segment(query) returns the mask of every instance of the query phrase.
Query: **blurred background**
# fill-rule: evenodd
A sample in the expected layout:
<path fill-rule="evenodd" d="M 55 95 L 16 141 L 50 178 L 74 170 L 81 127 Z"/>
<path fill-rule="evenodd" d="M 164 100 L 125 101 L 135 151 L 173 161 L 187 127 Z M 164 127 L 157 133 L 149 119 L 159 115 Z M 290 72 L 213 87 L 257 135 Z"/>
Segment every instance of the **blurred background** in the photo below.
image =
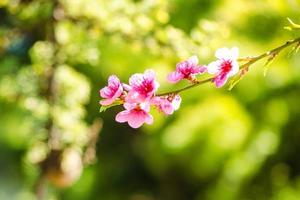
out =
<path fill-rule="evenodd" d="M 241 82 L 230 92 L 225 88 L 217 89 L 210 83 L 182 93 L 183 102 L 180 109 L 168 118 L 153 110 L 155 121 L 153 125 L 146 125 L 136 131 L 125 124 L 115 123 L 114 116 L 123 108 L 115 107 L 103 113 L 99 113 L 99 89 L 106 85 L 108 75 L 115 74 L 126 83 L 130 75 L 152 67 L 157 73 L 161 92 L 183 86 L 186 82 L 174 86 L 166 82 L 166 75 L 174 69 L 176 63 L 194 54 L 198 55 L 201 64 L 206 64 L 213 60 L 215 49 L 225 46 L 239 46 L 241 57 L 257 55 L 282 44 L 287 40 L 299 36 L 299 32 L 284 30 L 288 16 L 296 22 L 300 21 L 300 1 L 295 0 L 104 0 L 0 0 L 0 200 L 11 200 L 88 200 L 234 200 L 270 199 L 279 200 L 300 200 L 300 55 L 288 56 L 289 49 L 278 56 L 269 68 L 267 75 L 263 76 L 264 62 L 259 62 L 253 66 Z"/>

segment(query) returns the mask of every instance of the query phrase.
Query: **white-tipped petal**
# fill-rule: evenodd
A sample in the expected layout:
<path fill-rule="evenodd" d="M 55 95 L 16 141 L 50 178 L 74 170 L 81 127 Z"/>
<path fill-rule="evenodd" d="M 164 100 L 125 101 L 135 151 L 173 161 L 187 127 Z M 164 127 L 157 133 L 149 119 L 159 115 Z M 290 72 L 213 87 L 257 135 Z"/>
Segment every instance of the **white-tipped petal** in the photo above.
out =
<path fill-rule="evenodd" d="M 218 61 L 213 61 L 215 62 L 211 62 L 207 67 L 207 72 L 210 74 L 217 74 L 219 72 L 219 68 L 220 62 Z"/>
<path fill-rule="evenodd" d="M 239 51 L 238 47 L 233 47 L 231 50 L 231 59 L 235 60 L 238 59 L 239 55 Z"/>
<path fill-rule="evenodd" d="M 231 52 L 228 48 L 224 47 L 222 48 L 217 49 L 216 54 L 215 52 L 215 56 L 219 59 L 229 59 L 227 58 L 231 57 Z"/>
<path fill-rule="evenodd" d="M 231 70 L 228 74 L 229 77 L 236 75 L 239 71 L 239 65 L 237 61 L 232 61 L 232 69 Z"/>
<path fill-rule="evenodd" d="M 198 64 L 199 60 L 198 62 L 198 57 L 195 55 L 191 56 L 190 59 L 189 57 L 187 61 L 189 64 L 194 66 Z"/>

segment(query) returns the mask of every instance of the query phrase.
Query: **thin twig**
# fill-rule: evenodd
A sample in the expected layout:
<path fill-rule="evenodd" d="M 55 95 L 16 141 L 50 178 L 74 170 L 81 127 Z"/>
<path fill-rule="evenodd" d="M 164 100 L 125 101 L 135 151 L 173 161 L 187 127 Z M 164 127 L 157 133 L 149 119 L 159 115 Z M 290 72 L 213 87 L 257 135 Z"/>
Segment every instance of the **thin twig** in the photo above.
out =
<path fill-rule="evenodd" d="M 177 94 L 181 92 L 192 88 L 203 84 L 208 82 L 212 82 L 214 79 L 212 76 L 211 78 L 203 79 L 205 80 L 198 81 L 192 84 L 177 90 L 172 91 L 164 93 L 162 93 L 155 96 L 164 96 L 173 94 Z"/>
<path fill-rule="evenodd" d="M 282 50 L 288 47 L 293 44 L 298 43 L 300 43 L 300 37 L 296 38 L 296 39 L 288 41 L 284 44 L 269 51 L 262 54 L 258 56 L 253 57 L 249 57 L 246 59 L 238 59 L 241 60 L 248 60 L 247 62 L 241 65 L 240 66 L 240 71 L 245 68 L 248 67 L 254 63 L 266 57 L 279 54 Z M 214 79 L 214 77 L 209 77 L 211 78 L 203 79 L 205 80 L 196 81 L 190 85 L 184 87 L 180 89 L 175 90 L 168 92 L 158 94 L 157 96 L 164 96 L 173 94 L 177 94 L 184 91 L 192 88 L 203 84 L 208 82 L 212 82 Z"/>

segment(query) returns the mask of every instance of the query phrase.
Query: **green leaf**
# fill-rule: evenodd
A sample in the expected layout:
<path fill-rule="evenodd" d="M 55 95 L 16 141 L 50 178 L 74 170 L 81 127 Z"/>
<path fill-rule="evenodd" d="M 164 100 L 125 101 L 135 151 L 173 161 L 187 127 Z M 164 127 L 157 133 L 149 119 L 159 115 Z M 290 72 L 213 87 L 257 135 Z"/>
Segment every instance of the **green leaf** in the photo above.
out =
<path fill-rule="evenodd" d="M 287 18 L 288 22 L 289 20 L 290 26 L 287 26 L 283 28 L 290 31 L 297 29 L 300 29 L 300 24 L 297 24 L 293 22 L 290 18 Z"/>
<path fill-rule="evenodd" d="M 101 106 L 99 110 L 100 114 L 102 112 L 104 112 L 108 109 L 115 106 L 123 104 L 123 101 L 122 100 L 118 100 L 113 103 L 109 105 L 105 106 Z"/>

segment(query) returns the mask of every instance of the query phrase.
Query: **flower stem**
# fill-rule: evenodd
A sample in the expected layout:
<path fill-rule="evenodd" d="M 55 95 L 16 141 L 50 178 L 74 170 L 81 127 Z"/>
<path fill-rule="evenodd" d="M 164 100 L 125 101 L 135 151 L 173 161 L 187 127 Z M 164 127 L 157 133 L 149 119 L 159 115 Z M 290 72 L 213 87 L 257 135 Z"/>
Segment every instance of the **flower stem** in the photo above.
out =
<path fill-rule="evenodd" d="M 297 38 L 286 42 L 284 44 L 273 49 L 260 55 L 254 57 L 246 58 L 247 62 L 241 65 L 240 66 L 240 71 L 245 68 L 262 59 L 269 56 L 275 56 L 281 52 L 284 49 L 296 43 L 300 43 L 300 37 Z M 175 90 L 168 92 L 157 94 L 157 96 L 164 96 L 173 94 L 177 94 L 181 92 L 185 91 L 208 82 L 212 82 L 214 79 L 214 77 L 212 77 L 202 80 L 196 81 L 193 83 L 180 89 Z M 244 59 L 240 59 L 238 60 L 242 60 Z"/>

